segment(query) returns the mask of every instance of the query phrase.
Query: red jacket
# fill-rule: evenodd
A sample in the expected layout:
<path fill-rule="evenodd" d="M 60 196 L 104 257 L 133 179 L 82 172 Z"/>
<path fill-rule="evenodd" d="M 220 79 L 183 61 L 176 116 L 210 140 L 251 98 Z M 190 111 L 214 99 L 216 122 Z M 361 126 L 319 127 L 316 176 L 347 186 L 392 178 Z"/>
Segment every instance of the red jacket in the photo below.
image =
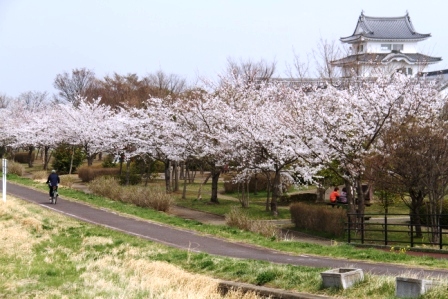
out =
<path fill-rule="evenodd" d="M 338 191 L 333 191 L 332 193 L 331 191 L 330 198 L 330 202 L 334 203 L 335 201 L 336 203 L 338 196 L 339 198 L 339 195 Z"/>

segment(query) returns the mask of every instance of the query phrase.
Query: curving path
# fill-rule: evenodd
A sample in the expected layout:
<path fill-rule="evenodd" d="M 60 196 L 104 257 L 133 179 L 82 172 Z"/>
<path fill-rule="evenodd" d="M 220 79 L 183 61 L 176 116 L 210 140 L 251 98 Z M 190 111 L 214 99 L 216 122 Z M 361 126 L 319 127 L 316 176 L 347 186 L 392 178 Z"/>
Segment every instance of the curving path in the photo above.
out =
<path fill-rule="evenodd" d="M 448 270 L 435 270 L 381 263 L 375 263 L 304 255 L 295 255 L 241 243 L 231 242 L 213 237 L 200 235 L 192 231 L 176 228 L 153 222 L 124 216 L 108 211 L 92 207 L 82 203 L 65 200 L 60 197 L 57 205 L 50 204 L 46 193 L 27 188 L 19 185 L 7 183 L 7 192 L 13 196 L 37 204 L 41 206 L 93 224 L 101 225 L 106 227 L 170 246 L 197 252 L 201 252 L 235 258 L 261 260 L 275 263 L 327 268 L 337 268 L 350 267 L 361 268 L 365 272 L 373 274 L 398 276 L 403 273 L 411 273 L 425 277 L 435 277 L 448 279 Z"/>

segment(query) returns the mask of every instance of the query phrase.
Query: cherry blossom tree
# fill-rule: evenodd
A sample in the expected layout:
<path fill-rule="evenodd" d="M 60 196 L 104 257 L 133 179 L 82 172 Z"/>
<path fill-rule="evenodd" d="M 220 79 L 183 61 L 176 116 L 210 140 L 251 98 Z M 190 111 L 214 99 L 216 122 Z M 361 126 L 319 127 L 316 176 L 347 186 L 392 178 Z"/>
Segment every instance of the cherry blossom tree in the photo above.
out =
<path fill-rule="evenodd" d="M 250 175 L 257 172 L 261 172 L 265 174 L 270 182 L 271 173 L 275 175 L 272 184 L 272 199 L 269 206 L 267 201 L 266 210 L 270 209 L 273 214 L 277 214 L 277 202 L 283 192 L 281 178 L 282 173 L 287 173 L 299 177 L 305 181 L 311 182 L 313 176 L 317 168 L 308 167 L 306 160 L 309 155 L 308 150 L 299 138 L 289 132 L 282 121 L 284 112 L 287 108 L 285 98 L 297 98 L 297 92 L 282 83 L 268 82 L 260 82 L 252 84 L 242 84 L 234 81 L 233 88 L 231 105 L 233 109 L 231 121 L 236 123 L 236 129 L 231 140 L 233 149 L 233 160 L 238 161 L 241 172 L 240 178 L 244 178 L 244 174 Z"/>
<path fill-rule="evenodd" d="M 350 210 L 354 212 L 356 202 L 358 214 L 364 214 L 364 193 L 362 189 L 363 177 L 365 169 L 365 159 L 373 153 L 379 152 L 380 137 L 387 128 L 402 123 L 411 115 L 420 123 L 429 122 L 440 113 L 443 104 L 443 100 L 431 82 L 409 78 L 397 73 L 391 77 L 380 77 L 376 80 L 366 81 L 353 81 L 349 88 L 341 90 L 329 86 L 325 88 L 311 87 L 298 100 L 289 102 L 289 110 L 292 117 L 285 117 L 285 125 L 298 136 L 302 136 L 302 139 L 311 151 L 314 158 L 324 165 L 331 166 L 331 161 L 338 161 L 339 167 L 332 169 L 344 179 L 349 191 L 356 187 L 357 201 L 350 201 Z M 352 193 L 347 196 L 352 200 Z"/>
<path fill-rule="evenodd" d="M 100 99 L 93 100 L 92 102 L 87 101 L 85 97 L 78 101 L 78 106 L 68 105 L 60 105 L 61 110 L 59 128 L 64 140 L 68 143 L 74 145 L 78 145 L 82 147 L 86 155 L 89 167 L 93 164 L 93 160 L 96 154 L 106 151 L 110 148 L 109 144 L 104 141 L 110 141 L 109 137 L 112 136 L 115 128 L 113 127 L 114 123 L 112 120 L 115 112 L 108 106 L 100 104 Z"/>

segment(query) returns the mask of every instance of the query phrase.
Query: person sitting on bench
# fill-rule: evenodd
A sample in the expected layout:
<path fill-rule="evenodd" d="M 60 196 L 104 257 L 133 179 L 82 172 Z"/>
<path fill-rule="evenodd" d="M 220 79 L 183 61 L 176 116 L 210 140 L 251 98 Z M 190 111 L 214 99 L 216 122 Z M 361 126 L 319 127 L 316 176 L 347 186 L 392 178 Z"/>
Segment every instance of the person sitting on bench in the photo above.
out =
<path fill-rule="evenodd" d="M 333 206 L 334 208 L 334 206 L 337 202 L 339 197 L 339 191 L 338 193 L 339 188 L 337 187 L 335 187 L 333 192 L 330 193 L 330 202 Z"/>
<path fill-rule="evenodd" d="M 341 192 L 340 194 L 337 202 L 341 204 L 347 204 L 347 194 L 346 190 L 347 191 L 346 187 L 343 187 Z"/>

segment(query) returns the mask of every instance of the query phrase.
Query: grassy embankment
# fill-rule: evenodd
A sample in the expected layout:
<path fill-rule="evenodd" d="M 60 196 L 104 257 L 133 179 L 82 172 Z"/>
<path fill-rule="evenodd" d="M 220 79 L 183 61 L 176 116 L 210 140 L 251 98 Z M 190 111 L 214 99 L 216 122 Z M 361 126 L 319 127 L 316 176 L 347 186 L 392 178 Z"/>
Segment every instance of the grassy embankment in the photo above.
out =
<path fill-rule="evenodd" d="M 296 291 L 347 298 L 394 298 L 394 278 L 366 275 L 365 281 L 348 290 L 322 289 L 320 275 L 321 269 L 273 264 L 266 262 L 232 259 L 175 249 L 121 233 L 75 220 L 27 202 L 8 197 L 7 202 L 0 204 L 0 229 L 2 233 L 2 245 L 0 249 L 0 292 L 4 298 L 156 298 L 220 298 L 216 290 L 218 283 L 215 278 L 240 281 Z M 428 293 L 424 298 L 445 298 L 444 290 L 440 288 Z M 242 298 L 241 294 L 230 294 L 225 298 Z M 252 293 L 245 298 L 256 298 Z"/>
<path fill-rule="evenodd" d="M 264 284 L 276 287 L 319 294 L 337 295 L 349 298 L 369 297 L 374 298 L 393 298 L 394 278 L 386 277 L 367 276 L 366 281 L 353 289 L 344 291 L 340 290 L 321 290 L 319 273 L 323 270 L 303 267 L 281 266 L 261 262 L 247 261 L 241 261 L 210 256 L 205 254 L 195 254 L 164 248 L 168 253 L 160 259 L 192 272 L 200 273 L 219 278 L 243 281 L 256 284 Z M 205 233 L 215 235 L 233 240 L 243 241 L 275 249 L 302 254 L 312 254 L 346 258 L 348 266 L 351 259 L 361 259 L 386 262 L 392 262 L 417 266 L 447 268 L 447 261 L 441 261 L 430 258 L 415 258 L 403 254 L 373 250 L 361 250 L 345 245 L 327 247 L 284 240 L 280 241 L 273 241 L 250 233 L 227 227 L 218 227 L 181 219 L 165 214 L 127 204 L 123 204 L 93 195 L 86 194 L 69 188 L 65 188 L 61 191 L 65 197 L 69 197 L 73 200 L 80 200 L 92 204 L 139 217 L 199 231 Z M 112 249 L 116 245 L 141 243 L 140 240 L 95 227 L 95 234 L 90 228 L 86 231 L 69 234 L 64 230 L 58 228 L 57 231 L 64 231 L 63 235 L 70 239 L 77 239 L 81 236 L 110 237 L 112 241 L 107 241 L 107 246 L 100 245 L 92 247 Z M 31 180 L 12 176 L 10 179 L 28 186 L 46 191 L 46 185 Z M 42 248 L 60 247 L 64 241 L 59 237 L 51 237 L 53 245 L 37 246 L 32 245 L 33 255 L 42 253 Z M 50 270 L 37 276 L 57 276 L 70 270 L 65 269 L 55 274 Z M 105 254 L 96 252 L 85 256 L 91 256 L 95 259 Z M 426 298 L 440 298 L 435 291 L 431 296 Z M 22 271 L 21 262 L 16 262 L 16 266 Z M 10 284 L 9 280 L 14 279 L 14 275 L 5 281 L 6 285 Z M 145 246 L 154 245 L 146 241 L 142 241 Z M 47 231 L 46 225 L 42 224 L 42 231 Z M 85 224 L 77 224 L 83 228 L 90 227 Z M 32 230 L 39 231 L 40 223 Z M 60 260 L 53 266 L 61 267 Z M 69 244 L 66 248 L 77 248 Z M 82 241 L 78 246 L 84 248 Z M 40 265 L 36 268 L 46 269 Z M 5 269 L 1 273 L 9 273 Z M 25 272 L 35 271 L 29 269 Z M 45 219 L 42 223 L 49 221 Z M 85 297 L 78 295 L 74 297 Z"/>

